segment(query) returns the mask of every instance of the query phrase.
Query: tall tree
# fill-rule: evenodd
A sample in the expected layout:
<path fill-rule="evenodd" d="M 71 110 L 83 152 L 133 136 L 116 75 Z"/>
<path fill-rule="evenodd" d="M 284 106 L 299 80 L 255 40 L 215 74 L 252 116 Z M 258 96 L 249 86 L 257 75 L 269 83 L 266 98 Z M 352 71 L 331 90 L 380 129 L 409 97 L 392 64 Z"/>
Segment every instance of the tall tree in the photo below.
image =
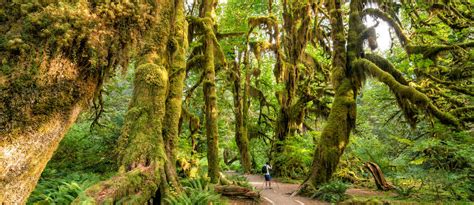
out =
<path fill-rule="evenodd" d="M 126 67 L 130 58 L 130 51 L 134 51 L 141 37 L 155 21 L 154 12 L 158 9 L 156 2 L 148 3 L 131 2 L 115 3 L 80 0 L 82 1 L 38 1 L 30 2 L 4 1 L 0 2 L 0 30 L 3 35 L 0 39 L 0 56 L 2 67 L 0 73 L 0 201 L 7 203 L 24 203 L 28 196 L 35 186 L 41 173 L 69 127 L 73 124 L 80 112 L 87 107 L 94 97 L 98 97 L 103 82 L 119 67 Z"/>

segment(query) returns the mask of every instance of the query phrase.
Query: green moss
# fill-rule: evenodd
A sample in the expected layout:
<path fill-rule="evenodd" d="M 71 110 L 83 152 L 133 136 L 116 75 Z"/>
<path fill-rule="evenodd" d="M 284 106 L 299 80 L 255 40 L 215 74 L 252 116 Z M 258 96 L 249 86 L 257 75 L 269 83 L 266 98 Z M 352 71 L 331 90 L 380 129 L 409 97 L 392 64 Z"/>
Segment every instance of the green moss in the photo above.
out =
<path fill-rule="evenodd" d="M 366 70 L 369 74 L 385 84 L 398 96 L 403 99 L 407 99 L 421 110 L 425 109 L 431 114 L 438 118 L 442 123 L 451 125 L 460 128 L 460 121 L 450 114 L 441 112 L 438 108 L 432 104 L 431 100 L 424 94 L 412 87 L 407 85 L 402 84 L 398 81 L 389 73 L 384 71 L 375 64 L 368 60 L 364 59 L 358 59 L 353 62 L 353 67 L 358 67 Z"/>
<path fill-rule="evenodd" d="M 168 82 L 168 75 L 166 71 L 163 67 L 150 63 L 138 66 L 134 83 L 134 94 L 128 111 L 126 117 L 126 121 L 119 142 L 120 163 L 124 170 L 129 170 L 141 164 L 147 166 L 151 163 L 163 157 L 164 153 L 163 147 L 158 145 L 163 145 L 162 130 L 162 122 L 165 112 L 166 91 Z"/>
<path fill-rule="evenodd" d="M 82 204 L 82 202 L 87 202 L 97 204 L 114 204 L 118 202 L 128 204 L 145 204 L 155 194 L 158 189 L 160 180 L 160 175 L 152 171 L 153 167 L 148 168 L 138 168 L 126 173 L 115 176 L 105 181 L 103 181 L 87 189 L 84 195 L 78 197 L 72 204 Z"/>

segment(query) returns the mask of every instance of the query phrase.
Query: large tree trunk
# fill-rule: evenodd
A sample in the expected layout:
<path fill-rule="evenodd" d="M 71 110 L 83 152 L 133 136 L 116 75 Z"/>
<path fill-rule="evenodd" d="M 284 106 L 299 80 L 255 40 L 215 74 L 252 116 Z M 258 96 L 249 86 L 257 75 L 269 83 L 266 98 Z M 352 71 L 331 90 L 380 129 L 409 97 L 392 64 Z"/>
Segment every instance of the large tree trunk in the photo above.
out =
<path fill-rule="evenodd" d="M 293 135 L 302 125 L 305 113 L 303 105 L 309 100 L 302 95 L 305 95 L 298 86 L 304 77 L 301 73 L 297 65 L 301 63 L 302 59 L 307 43 L 310 39 L 311 34 L 309 33 L 311 5 L 309 1 L 300 1 L 292 0 L 283 3 L 283 15 L 284 25 L 283 25 L 285 36 L 282 41 L 284 50 L 285 58 L 277 54 L 277 62 L 275 68 L 275 77 L 278 83 L 285 83 L 285 90 L 281 91 L 276 94 L 280 105 L 276 127 L 275 138 L 276 142 L 274 145 L 273 156 L 284 156 L 286 140 Z M 286 169 L 285 164 L 287 164 L 283 158 L 272 159 L 274 164 L 274 175 L 288 175 L 285 171 Z M 279 41 L 275 41 L 278 49 L 280 46 Z M 301 24 L 296 24 L 293 22 L 301 22 Z M 276 33 L 274 37 L 279 37 Z M 310 70 L 315 68 L 306 68 Z"/>
<path fill-rule="evenodd" d="M 168 82 L 168 73 L 164 67 L 154 63 L 159 61 L 159 59 L 150 59 L 138 66 L 134 82 L 134 92 L 118 144 L 119 160 L 119 174 L 111 179 L 101 182 L 87 189 L 85 192 L 88 197 L 92 198 L 94 202 L 99 204 L 106 203 L 114 203 L 118 201 L 124 202 L 133 200 L 137 203 L 142 204 L 146 202 L 153 197 L 159 188 L 165 193 L 167 187 L 164 164 L 167 158 L 162 133 L 163 118 L 165 114 L 166 91 Z M 81 200 L 79 197 L 74 203 L 78 204 Z M 149 54 L 154 58 L 156 54 Z"/>
<path fill-rule="evenodd" d="M 348 142 L 349 137 L 355 118 L 355 104 L 354 95 L 350 80 L 346 78 L 346 57 L 344 28 L 341 8 L 342 4 L 340 0 L 336 1 L 327 1 L 326 6 L 331 14 L 331 26 L 332 30 L 331 35 L 333 42 L 332 68 L 331 72 L 332 82 L 336 92 L 332 108 L 327 122 L 323 130 L 320 141 L 315 150 L 311 174 L 307 182 L 314 186 L 324 183 L 329 181 L 338 164 L 340 158 Z"/>
<path fill-rule="evenodd" d="M 15 134 L 11 133 L 1 136 L 0 149 L 0 202 L 7 203 L 25 203 L 29 195 L 33 190 L 43 170 L 57 148 L 59 143 L 69 128 L 74 122 L 80 113 L 82 106 L 79 104 L 73 106 L 70 111 L 60 114 L 52 114 L 49 120 L 41 124 L 38 128 L 29 130 L 25 132 Z"/>
<path fill-rule="evenodd" d="M 185 52 L 187 45 L 187 24 L 184 17 L 184 2 L 179 0 L 160 3 L 159 22 L 147 38 L 144 57 L 139 61 L 134 82 L 134 92 L 125 121 L 121 136 L 118 141 L 119 163 L 120 167 L 117 175 L 108 180 L 100 182 L 86 190 L 86 195 L 91 198 L 97 203 L 114 203 L 119 202 L 143 204 L 147 202 L 159 202 L 163 195 L 169 194 L 169 186 L 172 185 L 177 192 L 181 190 L 176 173 L 174 147 L 178 132 L 179 120 L 181 112 L 181 95 L 183 86 L 185 67 Z M 78 198 L 74 203 L 79 203 L 82 198 Z"/>
<path fill-rule="evenodd" d="M 211 21 L 206 23 L 205 29 L 207 29 L 205 37 L 205 47 L 204 54 L 206 58 L 204 64 L 204 74 L 205 76 L 203 84 L 203 89 L 205 104 L 205 122 L 207 142 L 208 175 L 211 179 L 211 183 L 217 183 L 219 179 L 219 168 L 218 145 L 218 133 L 217 118 L 218 118 L 216 85 L 215 76 L 215 65 L 214 52 L 216 46 L 214 40 L 212 32 L 214 32 L 214 24 L 215 8 L 218 3 L 214 0 L 202 0 L 201 5 L 201 11 L 200 16 L 206 20 L 204 21 Z"/>
<path fill-rule="evenodd" d="M 353 68 L 350 66 L 352 61 L 358 58 L 363 52 L 363 40 L 358 36 L 366 29 L 360 16 L 361 2 L 355 0 L 350 3 L 350 13 L 347 50 L 346 51 L 343 20 L 341 8 L 342 4 L 341 1 L 327 1 L 326 6 L 331 14 L 331 35 L 333 42 L 332 69 L 331 73 L 333 86 L 336 92 L 333 104 L 330 113 L 329 118 L 323 130 L 320 141 L 315 151 L 311 174 L 308 179 L 308 183 L 315 187 L 330 180 L 349 141 L 350 134 L 355 125 L 356 115 L 356 108 L 355 97 L 359 88 L 362 84 L 359 79 L 349 76 L 353 72 Z"/>

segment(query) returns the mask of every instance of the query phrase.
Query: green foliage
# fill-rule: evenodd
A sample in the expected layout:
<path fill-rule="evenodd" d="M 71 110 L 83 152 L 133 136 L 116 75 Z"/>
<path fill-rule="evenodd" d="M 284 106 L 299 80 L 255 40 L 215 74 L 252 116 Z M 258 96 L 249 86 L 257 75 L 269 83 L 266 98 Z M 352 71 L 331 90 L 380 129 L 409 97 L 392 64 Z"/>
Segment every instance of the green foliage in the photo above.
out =
<path fill-rule="evenodd" d="M 312 163 L 312 156 L 314 149 L 314 138 L 319 137 L 320 133 L 318 132 L 306 132 L 302 134 L 297 134 L 294 136 L 287 138 L 283 145 L 284 151 L 279 155 L 274 156 L 274 161 L 282 165 L 282 170 L 280 170 L 280 175 L 283 177 L 287 177 L 295 179 L 301 179 L 307 176 Z"/>
<path fill-rule="evenodd" d="M 172 205 L 174 204 L 193 205 L 202 205 L 215 204 L 217 205 L 226 203 L 220 199 L 220 195 L 215 192 L 211 186 L 208 178 L 202 178 L 193 179 L 189 179 L 183 180 L 182 184 L 185 191 L 181 194 L 177 194 L 169 195 L 164 199 L 165 203 Z"/>
<path fill-rule="evenodd" d="M 472 131 L 453 131 L 437 122 L 432 124 L 422 120 L 416 129 L 412 129 L 405 123 L 403 117 L 395 105 L 395 100 L 391 98 L 387 88 L 377 83 L 369 81 L 365 88 L 364 93 L 358 100 L 359 107 L 356 131 L 341 161 L 341 165 L 350 164 L 355 161 L 359 161 L 358 166 L 356 162 L 349 166 L 342 166 L 338 168 L 346 173 L 353 172 L 360 180 L 353 183 L 368 187 L 374 187 L 371 175 L 361 169 L 362 162 L 371 161 L 377 163 L 387 178 L 388 182 L 394 184 L 399 197 L 405 199 L 416 199 L 422 201 L 468 201 L 473 199 L 473 190 L 474 184 L 468 179 L 472 176 L 471 172 L 474 161 L 471 153 L 474 152 L 472 135 Z"/>
<path fill-rule="evenodd" d="M 348 187 L 348 185 L 342 182 L 338 181 L 334 181 L 327 183 L 320 186 L 316 192 L 312 195 L 312 198 L 317 198 L 326 201 L 334 203 L 337 202 L 342 201 L 347 198 L 346 197 L 345 193 Z"/>
<path fill-rule="evenodd" d="M 82 172 L 74 172 L 70 173 L 58 171 L 55 169 L 47 169 L 42 173 L 42 177 L 39 182 L 36 188 L 31 195 L 28 200 L 27 204 L 70 204 L 74 199 L 82 194 L 85 189 L 97 182 L 104 179 L 105 177 L 99 174 Z"/>

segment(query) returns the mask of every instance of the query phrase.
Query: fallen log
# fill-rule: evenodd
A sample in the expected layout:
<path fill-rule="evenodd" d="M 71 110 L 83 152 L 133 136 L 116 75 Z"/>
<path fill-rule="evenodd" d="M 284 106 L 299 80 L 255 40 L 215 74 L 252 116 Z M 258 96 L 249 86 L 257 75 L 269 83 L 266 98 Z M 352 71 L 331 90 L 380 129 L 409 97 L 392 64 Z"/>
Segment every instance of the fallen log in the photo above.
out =
<path fill-rule="evenodd" d="M 395 188 L 394 186 L 390 184 L 386 181 L 384 176 L 383 173 L 378 165 L 372 162 L 366 162 L 364 165 L 370 172 L 373 176 L 374 177 L 377 188 L 384 191 L 390 190 Z"/>
<path fill-rule="evenodd" d="M 255 199 L 255 200 L 260 198 L 260 193 L 252 190 L 248 188 L 235 185 L 216 185 L 214 189 L 215 191 L 224 196 L 232 197 L 245 198 L 251 199 Z"/>

